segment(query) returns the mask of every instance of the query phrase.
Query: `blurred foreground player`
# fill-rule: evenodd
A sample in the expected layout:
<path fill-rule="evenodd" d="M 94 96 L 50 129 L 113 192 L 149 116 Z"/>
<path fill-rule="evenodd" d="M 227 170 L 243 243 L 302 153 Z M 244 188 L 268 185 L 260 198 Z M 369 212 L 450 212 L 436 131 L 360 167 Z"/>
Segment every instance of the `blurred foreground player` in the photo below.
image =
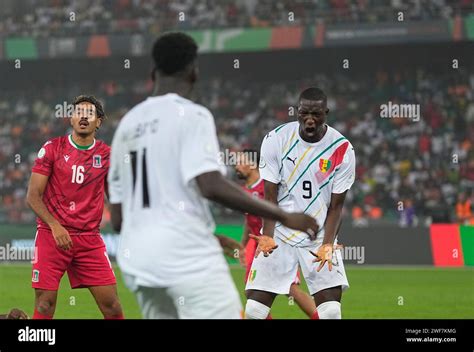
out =
<path fill-rule="evenodd" d="M 328 111 L 326 94 L 321 90 L 315 87 L 304 90 L 299 96 L 298 120 L 280 126 L 267 134 L 262 142 L 260 166 L 260 173 L 264 181 L 265 199 L 279 205 L 282 209 L 305 212 L 315 218 L 322 226 L 316 237 L 309 237 L 303 233 L 289 229 L 286 225 L 265 219 L 261 236 L 257 238 L 258 242 L 273 240 L 279 247 L 267 258 L 260 256 L 254 259 L 251 270 L 256 273 L 247 281 L 246 290 L 247 294 L 246 317 L 254 319 L 265 319 L 277 294 L 288 294 L 299 266 L 302 271 L 310 293 L 314 298 L 320 319 L 341 319 L 341 292 L 349 287 L 340 251 L 337 247 L 337 235 L 340 226 L 343 206 L 346 194 L 353 184 L 355 176 L 355 156 L 353 148 L 349 141 L 336 130 L 326 124 Z"/>
<path fill-rule="evenodd" d="M 242 313 L 241 303 L 218 240 L 214 235 L 215 226 L 206 198 L 240 211 L 252 213 L 280 221 L 289 227 L 316 234 L 318 228 L 315 220 L 307 215 L 286 213 L 274 204 L 249 197 L 239 186 L 225 179 L 222 174 L 223 166 L 218 157 L 219 148 L 213 116 L 205 107 L 194 103 L 188 98 L 197 79 L 197 45 L 191 37 L 182 33 L 168 33 L 160 37 L 155 43 L 153 49 L 155 89 L 154 95 L 136 106 L 123 117 L 115 133 L 112 145 L 109 184 L 112 223 L 116 230 L 121 230 L 121 239 L 118 254 L 118 261 L 127 286 L 134 291 L 145 318 L 240 318 Z M 267 255 L 276 247 L 263 244 L 262 249 Z"/>
<path fill-rule="evenodd" d="M 27 194 L 27 202 L 37 216 L 37 230 L 35 242 L 36 254 L 33 263 L 32 286 L 35 290 L 35 307 L 33 319 L 52 319 L 56 308 L 57 292 L 61 278 L 67 270 L 71 288 L 88 288 L 95 299 L 105 319 L 124 319 L 116 288 L 116 279 L 99 230 L 103 212 L 110 148 L 103 142 L 95 139 L 95 134 L 105 117 L 102 104 L 92 96 L 78 96 L 74 102 L 74 110 L 70 121 L 73 131 L 70 135 L 55 138 L 46 142 L 40 150 L 33 166 Z"/>
<path fill-rule="evenodd" d="M 260 176 L 258 165 L 260 158 L 258 150 L 246 149 L 239 153 L 238 161 L 235 167 L 236 173 L 239 178 L 245 181 L 244 190 L 252 196 L 257 198 L 264 199 L 264 181 Z M 242 244 L 245 248 L 246 269 L 245 280 L 253 280 L 253 276 L 249 276 L 252 264 L 257 248 L 257 242 L 253 237 L 261 235 L 262 221 L 260 217 L 246 213 L 245 217 L 244 232 L 242 238 Z M 300 289 L 299 284 L 300 284 L 299 271 L 290 287 L 289 296 L 292 297 L 304 313 L 311 319 L 319 319 L 314 301 L 307 293 Z"/>

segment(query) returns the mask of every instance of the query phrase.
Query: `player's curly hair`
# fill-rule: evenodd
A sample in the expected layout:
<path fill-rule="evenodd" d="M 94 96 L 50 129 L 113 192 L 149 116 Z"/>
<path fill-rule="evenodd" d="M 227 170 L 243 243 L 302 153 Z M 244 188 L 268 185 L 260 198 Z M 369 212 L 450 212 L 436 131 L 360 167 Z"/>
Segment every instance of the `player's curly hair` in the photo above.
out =
<path fill-rule="evenodd" d="M 103 121 L 106 117 L 104 110 L 103 105 L 95 96 L 91 95 L 80 95 L 76 97 L 75 96 L 73 103 L 74 107 L 79 104 L 85 102 L 91 103 L 95 106 L 96 110 L 97 117 Z"/>
<path fill-rule="evenodd" d="M 194 39 L 185 33 L 177 32 L 172 32 L 161 35 L 156 41 L 153 46 L 152 55 L 154 62 L 154 71 L 157 71 L 164 75 L 171 76 L 181 73 L 192 63 L 196 60 L 198 47 Z"/>

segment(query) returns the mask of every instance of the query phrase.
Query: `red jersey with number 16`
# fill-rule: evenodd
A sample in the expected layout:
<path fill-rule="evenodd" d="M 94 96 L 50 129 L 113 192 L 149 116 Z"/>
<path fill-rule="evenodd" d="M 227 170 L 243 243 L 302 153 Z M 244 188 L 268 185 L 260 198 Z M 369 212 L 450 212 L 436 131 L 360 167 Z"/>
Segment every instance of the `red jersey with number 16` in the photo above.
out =
<path fill-rule="evenodd" d="M 43 195 L 43 201 L 49 211 L 71 235 L 98 235 L 103 212 L 104 200 L 104 194 L 106 187 L 106 178 L 109 166 L 110 147 L 101 141 L 97 140 L 87 149 L 79 149 L 74 143 L 70 135 L 55 138 L 45 143 L 40 150 L 31 171 L 50 177 Z M 37 228 L 49 229 L 48 225 L 37 217 Z"/>

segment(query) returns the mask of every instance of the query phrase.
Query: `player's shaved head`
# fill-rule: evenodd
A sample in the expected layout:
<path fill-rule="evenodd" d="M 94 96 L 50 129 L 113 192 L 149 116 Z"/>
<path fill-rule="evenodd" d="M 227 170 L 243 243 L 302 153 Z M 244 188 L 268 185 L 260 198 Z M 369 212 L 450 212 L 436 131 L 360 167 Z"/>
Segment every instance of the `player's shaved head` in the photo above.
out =
<path fill-rule="evenodd" d="M 152 54 L 155 66 L 154 70 L 160 74 L 166 76 L 175 76 L 190 73 L 196 64 L 198 46 L 194 40 L 189 35 L 178 32 L 172 32 L 164 34 L 158 38 L 154 44 Z"/>
<path fill-rule="evenodd" d="M 306 89 L 302 92 L 301 93 L 299 97 L 299 101 L 304 100 L 316 101 L 320 101 L 327 102 L 327 97 L 325 93 L 320 89 L 316 87 L 311 87 Z"/>

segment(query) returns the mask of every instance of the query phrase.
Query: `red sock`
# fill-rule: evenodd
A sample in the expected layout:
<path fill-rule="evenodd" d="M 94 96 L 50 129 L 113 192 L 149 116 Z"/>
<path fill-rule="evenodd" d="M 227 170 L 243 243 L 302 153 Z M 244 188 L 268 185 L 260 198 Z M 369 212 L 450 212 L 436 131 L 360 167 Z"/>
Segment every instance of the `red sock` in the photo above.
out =
<path fill-rule="evenodd" d="M 270 315 L 272 314 L 268 314 L 267 318 L 265 319 L 268 320 L 273 320 L 272 316 Z"/>
<path fill-rule="evenodd" d="M 316 309 L 312 315 L 311 315 L 310 319 L 313 320 L 319 320 L 319 316 L 317 311 Z"/>
<path fill-rule="evenodd" d="M 32 319 L 38 319 L 49 320 L 53 319 L 53 316 L 44 315 L 38 312 L 36 308 L 35 307 L 34 312 Z"/>
<path fill-rule="evenodd" d="M 123 315 L 123 314 L 120 315 L 104 317 L 105 320 L 123 320 L 125 319 Z"/>

